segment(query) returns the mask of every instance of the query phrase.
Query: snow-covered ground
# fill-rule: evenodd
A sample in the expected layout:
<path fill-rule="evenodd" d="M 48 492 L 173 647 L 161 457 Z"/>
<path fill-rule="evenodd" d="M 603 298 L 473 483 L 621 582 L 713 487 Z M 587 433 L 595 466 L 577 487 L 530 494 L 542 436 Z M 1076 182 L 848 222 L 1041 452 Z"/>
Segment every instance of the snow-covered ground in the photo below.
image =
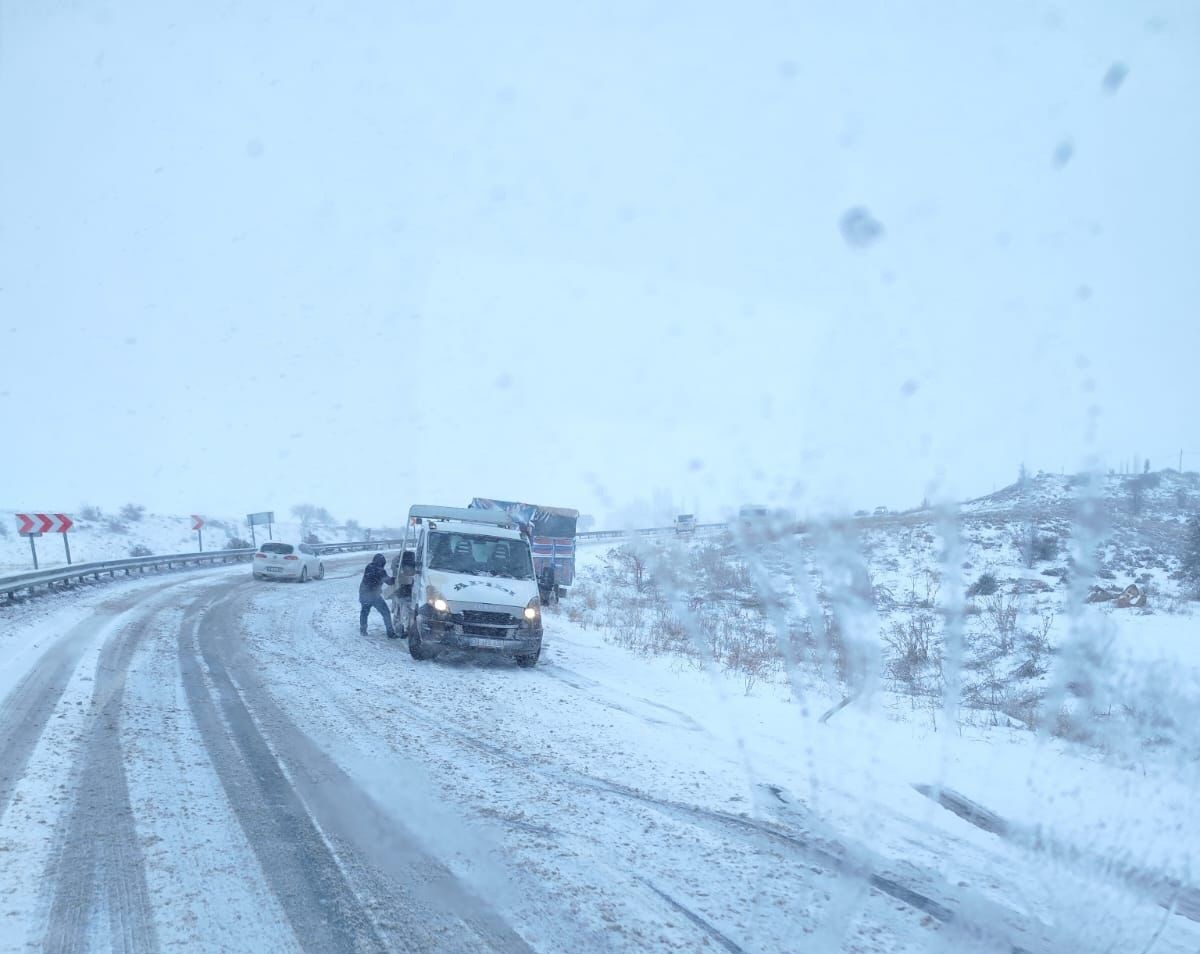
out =
<path fill-rule="evenodd" d="M 356 585 L 363 558 L 337 558 L 325 582 L 302 585 L 253 583 L 242 566 L 106 586 L 0 610 L 0 951 L 120 949 L 132 950 L 785 951 L 1141 950 L 1190 951 L 1200 949 L 1200 924 L 1161 906 L 1194 882 L 1200 839 L 1190 819 L 1196 767 L 1125 769 L 1065 742 L 1007 730 L 941 732 L 868 705 L 853 705 L 821 725 L 826 697 L 795 698 L 787 687 L 764 682 L 747 695 L 741 679 L 665 656 L 650 658 L 613 645 L 601 633 L 550 612 L 543 661 L 530 672 L 498 660 L 448 657 L 418 664 L 373 621 L 369 638 L 358 636 Z M 919 793 L 914 785 L 945 786 L 999 814 L 1010 824 L 1002 835 L 973 825 Z"/>

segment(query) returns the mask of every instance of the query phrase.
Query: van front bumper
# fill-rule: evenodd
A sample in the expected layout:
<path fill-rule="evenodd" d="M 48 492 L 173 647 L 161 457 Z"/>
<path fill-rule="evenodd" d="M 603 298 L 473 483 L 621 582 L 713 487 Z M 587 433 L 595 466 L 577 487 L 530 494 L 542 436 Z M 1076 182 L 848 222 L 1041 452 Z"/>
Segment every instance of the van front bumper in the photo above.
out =
<path fill-rule="evenodd" d="M 462 613 L 438 614 L 426 605 L 418 612 L 417 619 L 421 641 L 426 644 L 443 648 L 470 651 L 489 651 L 511 656 L 530 655 L 538 652 L 542 643 L 542 631 L 540 627 L 534 629 L 519 625 L 495 626 L 483 625 L 464 621 Z"/>

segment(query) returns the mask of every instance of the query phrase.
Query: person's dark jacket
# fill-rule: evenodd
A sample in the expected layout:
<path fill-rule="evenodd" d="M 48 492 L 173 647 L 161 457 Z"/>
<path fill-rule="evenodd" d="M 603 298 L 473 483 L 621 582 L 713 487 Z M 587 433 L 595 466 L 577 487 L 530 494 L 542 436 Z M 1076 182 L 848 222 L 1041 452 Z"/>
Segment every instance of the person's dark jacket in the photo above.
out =
<path fill-rule="evenodd" d="M 369 603 L 380 597 L 384 583 L 394 585 L 396 579 L 387 573 L 386 566 L 386 560 L 383 554 L 376 554 L 369 565 L 365 568 L 359 589 L 359 596 L 360 602 Z"/>

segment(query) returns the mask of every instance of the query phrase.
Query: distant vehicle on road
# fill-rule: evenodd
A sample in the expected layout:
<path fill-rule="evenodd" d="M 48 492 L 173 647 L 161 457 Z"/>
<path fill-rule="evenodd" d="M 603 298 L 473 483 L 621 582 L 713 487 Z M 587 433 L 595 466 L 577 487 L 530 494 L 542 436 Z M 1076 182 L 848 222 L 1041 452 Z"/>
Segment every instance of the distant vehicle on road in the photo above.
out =
<path fill-rule="evenodd" d="M 542 640 L 541 598 L 528 539 L 511 516 L 501 510 L 414 505 L 410 508 L 403 552 L 395 562 L 396 584 L 390 594 L 396 626 L 406 633 L 412 658 L 425 661 L 448 649 L 490 651 L 513 657 L 522 667 L 533 667 L 539 658 Z"/>
<path fill-rule="evenodd" d="M 875 516 L 883 516 L 889 514 L 889 509 L 885 506 L 877 506 L 873 512 Z"/>
<path fill-rule="evenodd" d="M 325 571 L 321 556 L 308 544 L 295 544 L 277 541 L 268 541 L 260 545 L 252 560 L 252 574 L 255 579 L 274 579 L 301 582 L 323 579 Z"/>
<path fill-rule="evenodd" d="M 694 533 L 696 529 L 696 519 L 694 514 L 680 514 L 675 517 L 674 522 L 674 529 L 677 534 L 683 534 Z"/>
<path fill-rule="evenodd" d="M 511 501 L 477 497 L 472 499 L 469 508 L 505 512 L 529 535 L 537 580 L 549 601 L 565 595 L 565 588 L 573 584 L 575 573 L 576 537 L 579 513 L 576 509 L 543 506 Z"/>
<path fill-rule="evenodd" d="M 739 522 L 748 527 L 765 523 L 770 517 L 771 513 L 768 507 L 758 505 L 743 505 L 739 511 Z"/>

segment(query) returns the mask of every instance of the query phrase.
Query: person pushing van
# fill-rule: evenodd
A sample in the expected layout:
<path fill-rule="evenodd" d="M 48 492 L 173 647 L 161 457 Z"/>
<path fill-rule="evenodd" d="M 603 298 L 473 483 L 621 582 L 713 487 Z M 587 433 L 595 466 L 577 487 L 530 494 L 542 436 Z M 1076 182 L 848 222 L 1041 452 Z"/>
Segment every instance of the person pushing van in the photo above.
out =
<path fill-rule="evenodd" d="M 388 638 L 397 638 L 389 608 L 382 596 L 383 584 L 394 585 L 396 579 L 387 573 L 385 556 L 381 553 L 377 553 L 366 567 L 359 587 L 360 615 L 360 632 L 363 636 L 367 635 L 367 624 L 371 608 L 377 609 L 384 619 Z"/>

